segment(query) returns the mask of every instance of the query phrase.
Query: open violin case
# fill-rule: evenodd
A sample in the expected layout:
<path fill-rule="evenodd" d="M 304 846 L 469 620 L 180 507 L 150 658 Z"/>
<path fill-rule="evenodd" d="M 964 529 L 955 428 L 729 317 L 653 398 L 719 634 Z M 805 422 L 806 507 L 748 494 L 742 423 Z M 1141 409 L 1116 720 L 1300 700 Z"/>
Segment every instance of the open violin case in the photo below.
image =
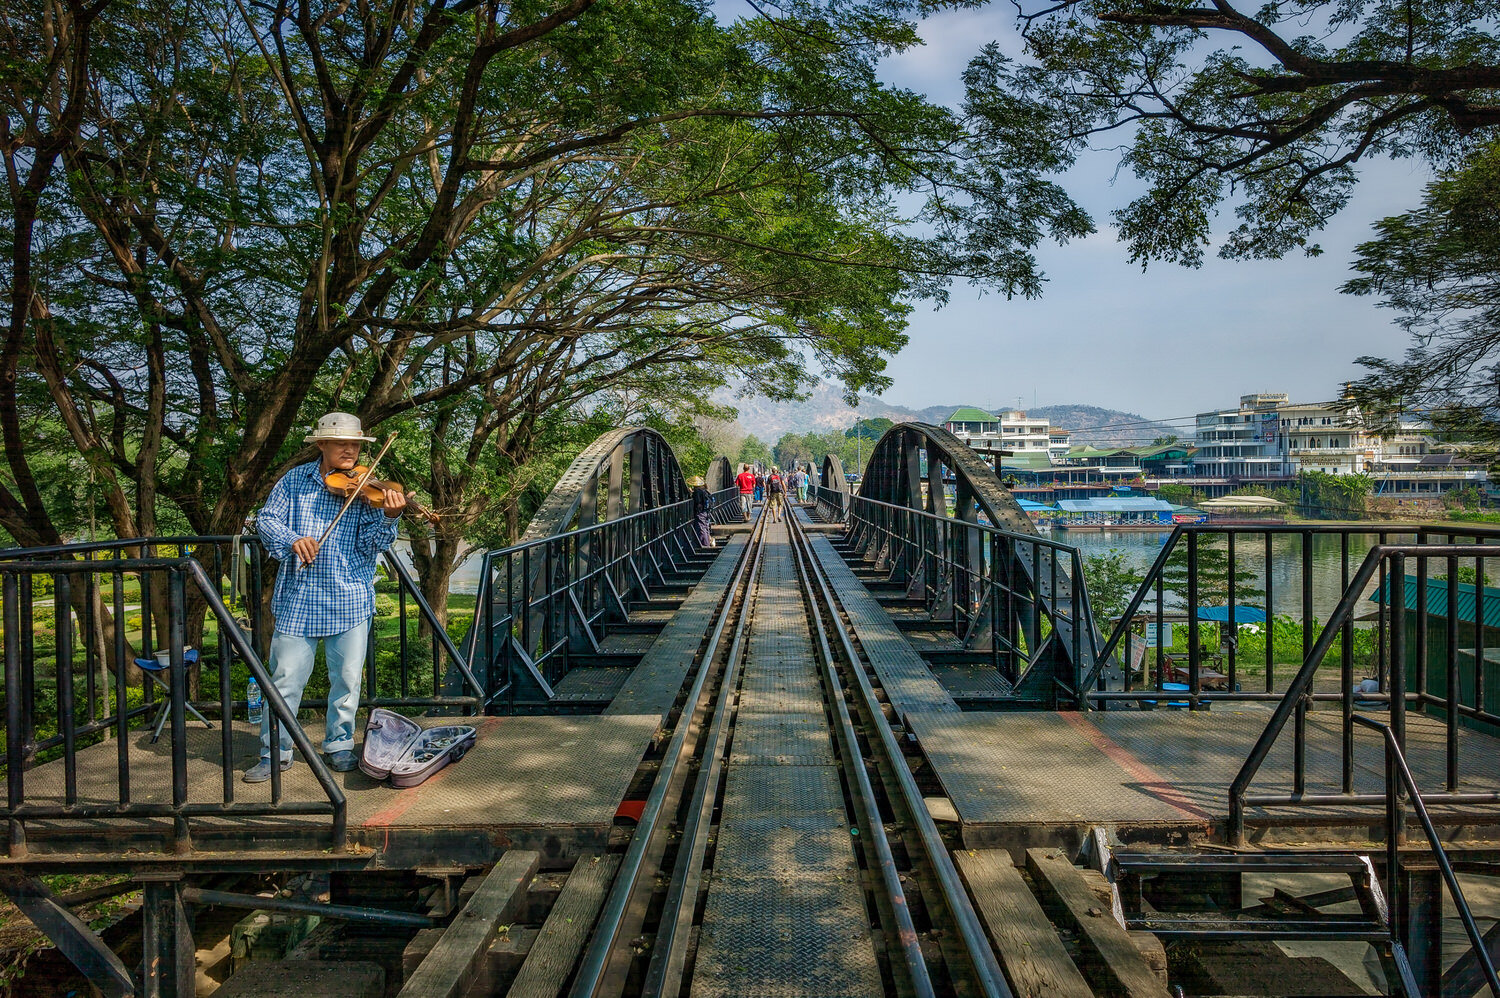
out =
<path fill-rule="evenodd" d="M 368 716 L 359 766 L 364 773 L 376 780 L 388 780 L 396 788 L 414 787 L 422 783 L 451 763 L 459 761 L 477 740 L 477 728 L 465 725 L 447 725 L 423 728 L 411 719 L 382 708 L 374 708 Z"/>

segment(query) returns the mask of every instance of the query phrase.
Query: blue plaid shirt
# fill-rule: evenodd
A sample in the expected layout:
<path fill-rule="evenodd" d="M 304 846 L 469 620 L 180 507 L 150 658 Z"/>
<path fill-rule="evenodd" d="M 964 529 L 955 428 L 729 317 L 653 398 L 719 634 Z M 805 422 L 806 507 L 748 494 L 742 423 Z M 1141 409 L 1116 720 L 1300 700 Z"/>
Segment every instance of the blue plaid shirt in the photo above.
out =
<path fill-rule="evenodd" d="M 324 485 L 317 460 L 292 469 L 274 486 L 257 519 L 257 530 L 270 555 L 281 562 L 272 602 L 277 632 L 308 637 L 325 637 L 341 633 L 370 620 L 375 610 L 374 578 L 376 557 L 395 541 L 399 520 L 357 499 L 324 544 L 312 564 L 299 567 L 299 559 L 291 552 L 292 544 L 301 537 L 320 538 L 345 502 Z"/>

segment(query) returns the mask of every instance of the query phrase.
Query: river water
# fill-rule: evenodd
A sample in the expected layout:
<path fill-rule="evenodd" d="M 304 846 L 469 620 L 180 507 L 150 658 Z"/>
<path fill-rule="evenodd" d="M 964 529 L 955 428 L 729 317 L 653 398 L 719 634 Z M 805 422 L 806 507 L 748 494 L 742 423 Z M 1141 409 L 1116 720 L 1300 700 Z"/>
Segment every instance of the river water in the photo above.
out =
<path fill-rule="evenodd" d="M 1170 530 L 1156 531 L 1062 530 L 1048 535 L 1054 540 L 1079 548 L 1082 557 L 1123 551 L 1127 564 L 1144 576 L 1170 535 Z M 1294 534 L 1272 535 L 1271 570 L 1273 612 L 1300 618 L 1302 611 L 1302 538 Z M 1312 598 L 1314 613 L 1319 620 L 1326 620 L 1343 595 L 1341 537 L 1333 534 L 1313 534 L 1312 539 Z M 1266 560 L 1264 534 L 1239 535 L 1236 540 L 1236 568 L 1254 573 L 1257 588 L 1265 589 Z M 1350 534 L 1348 547 L 1349 573 L 1352 577 L 1378 537 L 1373 534 Z M 1227 545 L 1222 536 L 1201 539 L 1199 543 L 1223 550 Z M 1390 543 L 1413 539 L 1408 535 L 1389 535 Z M 1431 566 L 1434 577 L 1444 571 L 1440 565 Z M 1263 605 L 1263 598 L 1257 597 L 1244 602 Z M 1179 539 L 1179 547 L 1185 548 L 1186 538 Z M 1373 582 L 1365 596 L 1374 590 Z"/>

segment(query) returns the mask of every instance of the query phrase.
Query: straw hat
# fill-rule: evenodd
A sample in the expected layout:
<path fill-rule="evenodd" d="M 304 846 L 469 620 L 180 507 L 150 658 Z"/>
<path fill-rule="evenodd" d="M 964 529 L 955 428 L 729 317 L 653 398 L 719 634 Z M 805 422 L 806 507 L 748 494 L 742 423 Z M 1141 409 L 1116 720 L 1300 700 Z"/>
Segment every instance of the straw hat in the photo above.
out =
<path fill-rule="evenodd" d="M 705 479 L 701 476 L 693 476 L 688 478 L 687 483 L 690 486 L 705 486 Z"/>
<path fill-rule="evenodd" d="M 341 412 L 331 412 L 319 418 L 313 428 L 312 433 L 304 437 L 304 442 L 313 443 L 328 440 L 356 440 L 370 443 L 374 443 L 374 438 L 364 434 L 360 419 L 352 414 Z"/>

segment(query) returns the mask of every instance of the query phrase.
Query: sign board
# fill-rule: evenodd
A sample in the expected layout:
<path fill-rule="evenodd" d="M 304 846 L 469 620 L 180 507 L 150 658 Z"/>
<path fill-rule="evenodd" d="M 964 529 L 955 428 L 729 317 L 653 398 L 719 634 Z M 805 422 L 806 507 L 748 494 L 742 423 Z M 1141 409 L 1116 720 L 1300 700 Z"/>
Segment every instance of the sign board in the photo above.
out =
<path fill-rule="evenodd" d="M 1159 631 L 1157 621 L 1148 621 L 1145 625 L 1145 647 L 1149 648 L 1164 647 L 1171 647 L 1172 641 L 1172 623 L 1163 621 Z"/>

